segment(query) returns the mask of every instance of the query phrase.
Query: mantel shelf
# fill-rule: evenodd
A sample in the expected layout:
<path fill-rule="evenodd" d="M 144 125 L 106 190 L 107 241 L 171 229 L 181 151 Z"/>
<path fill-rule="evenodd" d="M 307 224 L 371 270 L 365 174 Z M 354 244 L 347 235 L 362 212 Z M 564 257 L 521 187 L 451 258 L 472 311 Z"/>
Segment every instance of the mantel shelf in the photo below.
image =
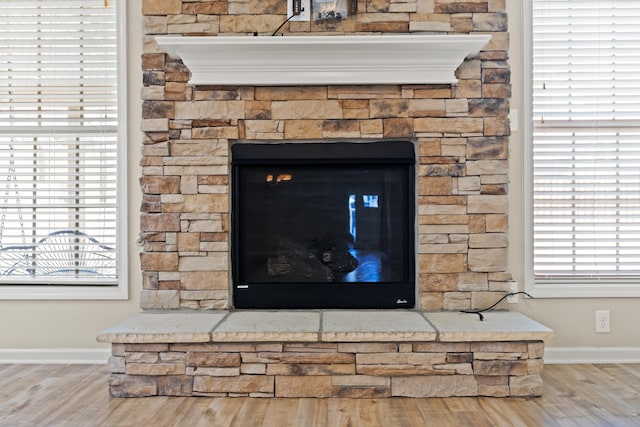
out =
<path fill-rule="evenodd" d="M 455 71 L 466 58 L 475 56 L 489 41 L 491 36 L 487 34 L 459 35 L 404 34 L 398 35 L 310 36 L 257 37 L 241 36 L 156 36 L 157 44 L 173 58 L 181 59 L 191 73 L 190 83 L 194 85 L 247 85 L 256 86 L 331 85 L 408 84 L 452 84 L 457 82 Z"/>

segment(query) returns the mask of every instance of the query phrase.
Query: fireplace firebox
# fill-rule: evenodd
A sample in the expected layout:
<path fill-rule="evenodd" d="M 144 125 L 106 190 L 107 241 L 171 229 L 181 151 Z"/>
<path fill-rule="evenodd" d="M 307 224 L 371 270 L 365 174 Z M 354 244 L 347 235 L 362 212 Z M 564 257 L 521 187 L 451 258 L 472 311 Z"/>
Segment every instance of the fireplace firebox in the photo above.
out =
<path fill-rule="evenodd" d="M 382 141 L 378 142 L 294 143 L 237 143 L 232 146 L 232 212 L 231 216 L 233 301 L 236 308 L 270 309 L 292 308 L 412 308 L 415 304 L 415 151 L 411 141 Z"/>

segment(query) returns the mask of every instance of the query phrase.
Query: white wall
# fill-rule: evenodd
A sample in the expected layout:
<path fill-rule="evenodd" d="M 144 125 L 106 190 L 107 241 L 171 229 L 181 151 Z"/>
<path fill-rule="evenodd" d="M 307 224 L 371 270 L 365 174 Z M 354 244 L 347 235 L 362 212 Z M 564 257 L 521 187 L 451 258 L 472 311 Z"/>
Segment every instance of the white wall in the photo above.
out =
<path fill-rule="evenodd" d="M 640 347 L 640 335 L 636 328 L 640 321 L 640 298 L 580 298 L 547 299 L 532 299 L 521 300 L 519 304 L 509 306 L 513 309 L 520 311 L 555 330 L 557 336 L 551 346 L 571 347 L 582 346 L 596 347 L 613 346 Z M 521 175 L 523 160 L 523 76 L 522 36 L 518 29 L 522 28 L 522 0 L 507 0 L 507 10 L 509 15 L 510 41 L 510 55 L 512 71 L 512 84 L 513 96 L 510 108 L 518 110 L 517 131 L 512 131 L 510 142 L 510 233 L 509 269 L 514 279 L 518 281 L 522 290 L 524 282 L 523 261 L 524 255 L 523 232 L 523 180 Z M 611 318 L 611 332 L 607 334 L 595 334 L 595 310 L 610 310 Z"/>
<path fill-rule="evenodd" d="M 0 350 L 5 349 L 102 348 L 107 346 L 95 343 L 95 336 L 102 329 L 139 311 L 139 295 L 141 288 L 141 277 L 139 263 L 139 252 L 135 242 L 138 231 L 140 198 L 138 181 L 141 140 L 140 124 L 141 110 L 140 106 L 141 74 L 140 58 L 142 51 L 141 12 L 141 0 L 129 0 L 127 5 L 128 13 L 128 50 L 129 182 L 129 286 L 130 300 L 124 301 L 0 301 Z M 627 346 L 640 347 L 640 335 L 635 328 L 640 322 L 640 298 L 632 299 L 549 299 L 523 300 L 518 304 L 510 307 L 526 314 L 556 330 L 556 338 L 552 345 L 565 347 L 582 346 Z M 523 282 L 522 193 L 522 178 L 519 174 L 522 162 L 522 132 L 514 131 L 511 139 L 510 234 L 510 270 L 517 281 Z M 522 130 L 522 38 L 517 30 L 521 27 L 522 0 L 507 0 L 511 33 L 511 55 L 513 94 L 512 107 L 519 111 L 518 129 Z M 594 334 L 594 312 L 597 308 L 611 310 L 611 334 Z"/>
<path fill-rule="evenodd" d="M 128 132 L 129 196 L 128 215 L 129 275 L 129 300 L 125 301 L 0 301 L 0 360 L 3 349 L 86 348 L 107 348 L 108 346 L 96 343 L 95 337 L 100 330 L 125 318 L 139 310 L 139 296 L 141 288 L 141 277 L 139 263 L 139 252 L 135 242 L 139 227 L 140 191 L 138 181 L 142 134 L 140 130 L 141 104 L 140 98 L 141 82 L 142 26 L 141 0 L 127 0 L 128 78 L 128 114 L 129 128 Z"/>

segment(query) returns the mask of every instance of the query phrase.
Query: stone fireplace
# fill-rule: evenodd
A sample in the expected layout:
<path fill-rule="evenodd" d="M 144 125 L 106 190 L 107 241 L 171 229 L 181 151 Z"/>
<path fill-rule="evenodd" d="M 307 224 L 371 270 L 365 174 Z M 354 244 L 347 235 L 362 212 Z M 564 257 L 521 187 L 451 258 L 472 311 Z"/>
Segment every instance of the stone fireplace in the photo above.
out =
<path fill-rule="evenodd" d="M 504 296 L 511 276 L 506 268 L 510 73 L 507 53 L 508 39 L 505 0 L 358 0 L 358 14 L 341 21 L 287 22 L 281 32 L 294 36 L 374 37 L 388 33 L 445 35 L 474 34 L 491 35 L 488 45 L 466 58 L 446 80 L 389 82 L 389 73 L 370 72 L 384 83 L 372 83 L 363 72 L 361 82 L 307 81 L 305 72 L 295 73 L 291 85 L 282 84 L 278 73 L 270 74 L 270 85 L 203 81 L 200 67 L 190 68 L 159 40 L 170 35 L 197 40 L 257 34 L 260 44 L 286 19 L 286 0 L 197 1 L 193 0 L 144 0 L 145 31 L 143 63 L 143 133 L 141 231 L 143 288 L 141 298 L 143 312 L 99 333 L 98 340 L 112 344 L 110 393 L 120 397 L 152 396 L 353 397 L 537 396 L 542 392 L 543 341 L 554 332 L 516 312 L 498 311 L 485 315 L 485 320 L 458 311 L 486 308 Z M 374 305 L 333 304 L 344 288 L 372 293 L 391 288 Z M 345 279 L 366 261 L 357 251 L 377 253 L 377 279 Z M 290 305 L 257 304 L 279 287 L 292 294 Z M 317 169 L 319 161 L 343 159 L 344 147 L 368 147 L 365 152 L 347 150 L 349 161 L 337 160 L 333 170 Z M 239 296 L 243 291 L 265 285 L 272 286 L 248 301 Z M 255 172 L 256 152 L 268 151 L 266 166 Z M 313 305 L 326 284 L 339 292 Z M 403 310 L 385 310 L 388 301 L 408 301 Z M 211 53 L 196 46 L 191 53 L 221 63 Z M 309 299 L 291 288 L 291 284 L 314 289 Z M 333 186 L 342 187 L 318 202 L 314 196 Z M 303 220 L 277 221 L 294 209 Z M 305 308 L 301 310 L 241 310 L 237 308 Z M 358 220 L 366 204 L 375 211 Z M 388 164 L 401 163 L 400 173 Z M 382 258 L 394 267 L 384 270 Z M 404 65 L 396 70 L 404 76 Z"/>
<path fill-rule="evenodd" d="M 281 24 L 287 4 L 283 1 L 209 2 L 165 1 L 143 3 L 146 33 L 143 60 L 143 128 L 144 132 L 141 225 L 144 248 L 141 260 L 144 278 L 143 309 L 165 308 L 218 309 L 232 308 L 230 185 L 230 147 L 235 144 L 266 143 L 407 140 L 416 146 L 416 231 L 415 236 L 416 308 L 423 310 L 454 310 L 486 307 L 501 297 L 507 289 L 510 276 L 506 269 L 507 247 L 507 200 L 509 82 L 507 21 L 502 0 L 454 2 L 446 0 L 405 2 L 368 1 L 359 6 L 359 14 L 341 22 L 289 22 L 286 34 L 334 35 L 427 32 L 439 34 L 489 34 L 492 41 L 477 55 L 464 61 L 456 72 L 456 84 L 419 84 L 268 86 L 191 85 L 189 69 L 179 60 L 169 56 L 156 44 L 156 37 L 165 35 L 210 36 L 264 34 Z"/>

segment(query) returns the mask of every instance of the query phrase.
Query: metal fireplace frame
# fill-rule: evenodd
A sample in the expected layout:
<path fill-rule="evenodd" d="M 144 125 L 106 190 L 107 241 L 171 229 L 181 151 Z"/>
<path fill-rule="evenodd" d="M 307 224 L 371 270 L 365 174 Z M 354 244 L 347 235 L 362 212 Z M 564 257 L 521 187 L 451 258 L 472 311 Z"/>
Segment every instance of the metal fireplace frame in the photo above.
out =
<path fill-rule="evenodd" d="M 416 200 L 416 157 L 414 144 L 408 140 L 394 141 L 363 142 L 237 143 L 232 145 L 231 226 L 232 294 L 234 307 L 241 309 L 315 309 L 328 308 L 351 309 L 367 309 L 414 308 L 416 303 L 416 252 L 415 248 Z M 243 280 L 239 258 L 242 251 L 241 224 L 242 199 L 239 192 L 240 175 L 243 167 L 258 165 L 275 166 L 298 165 L 385 166 L 394 165 L 402 167 L 402 179 L 406 181 L 406 204 L 404 211 L 409 220 L 402 224 L 405 242 L 403 250 L 407 254 L 403 257 L 402 280 L 392 282 L 312 283 L 254 283 Z"/>

